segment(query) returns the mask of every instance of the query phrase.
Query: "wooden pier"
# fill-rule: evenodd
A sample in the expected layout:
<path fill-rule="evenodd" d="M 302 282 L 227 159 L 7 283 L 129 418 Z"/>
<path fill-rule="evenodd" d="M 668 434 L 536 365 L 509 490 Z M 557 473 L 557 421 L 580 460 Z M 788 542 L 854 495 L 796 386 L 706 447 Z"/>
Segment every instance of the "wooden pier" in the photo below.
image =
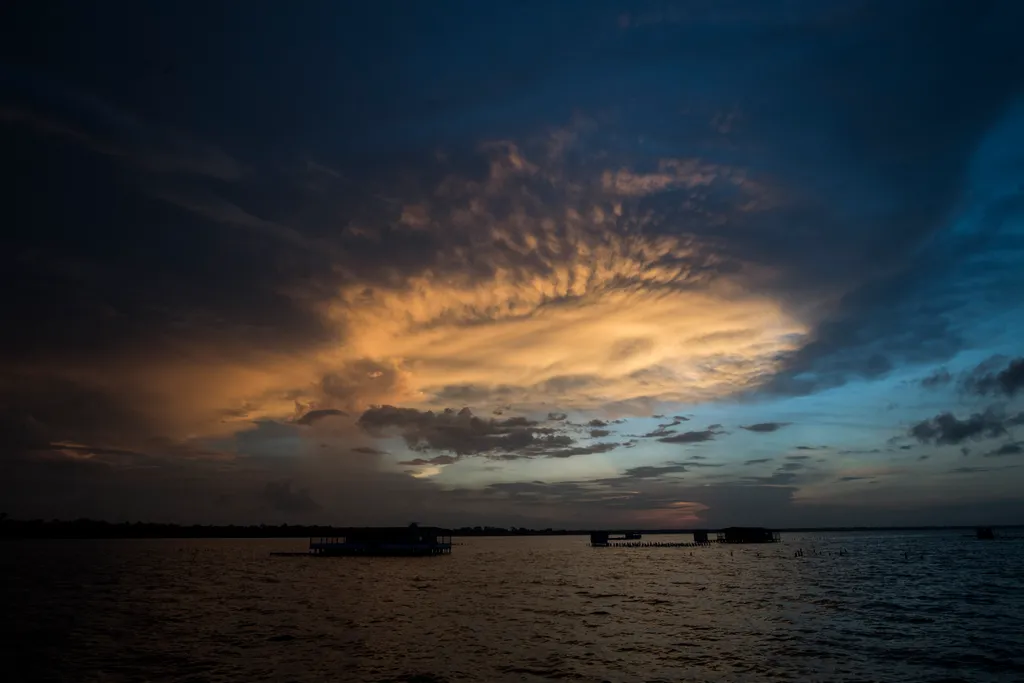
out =
<path fill-rule="evenodd" d="M 271 552 L 271 556 L 286 557 L 302 556 L 313 557 L 380 556 L 420 557 L 446 555 L 451 553 L 452 545 L 450 531 L 434 527 L 421 527 L 412 524 L 408 527 L 369 527 L 338 530 L 344 534 L 332 537 L 310 538 L 307 552 Z"/>
<path fill-rule="evenodd" d="M 637 542 L 632 541 L 628 542 L 611 542 L 601 545 L 590 544 L 593 547 L 608 547 L 631 548 L 682 548 L 705 547 L 717 542 L 718 541 L 701 543 L 693 542 L 663 542 L 651 541 Z"/>
<path fill-rule="evenodd" d="M 610 537 L 609 532 L 601 531 L 591 533 L 589 546 L 593 547 L 640 548 L 684 548 L 705 547 L 720 543 L 730 544 L 769 543 L 776 543 L 781 541 L 779 532 L 759 527 L 730 527 L 718 531 L 715 539 L 709 538 L 709 531 L 703 530 L 692 531 L 694 540 L 690 542 L 658 541 L 641 541 L 625 540 L 626 537 Z"/>

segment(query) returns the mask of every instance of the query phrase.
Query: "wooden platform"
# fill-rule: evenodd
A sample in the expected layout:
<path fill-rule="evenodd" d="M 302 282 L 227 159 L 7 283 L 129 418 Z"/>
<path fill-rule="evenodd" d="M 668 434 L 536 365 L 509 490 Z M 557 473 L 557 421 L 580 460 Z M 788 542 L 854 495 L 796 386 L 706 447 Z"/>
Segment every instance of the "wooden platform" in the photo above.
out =
<path fill-rule="evenodd" d="M 348 557 L 355 556 L 426 557 L 450 554 L 452 549 L 451 535 L 448 530 L 432 527 L 422 527 L 414 524 L 407 527 L 372 527 L 350 528 L 340 530 L 344 535 L 314 538 L 310 538 L 307 552 L 272 552 L 270 556 L 285 557 Z"/>
<path fill-rule="evenodd" d="M 310 543 L 310 554 L 317 556 L 435 556 L 451 553 L 452 543 L 414 544 L 371 544 L 349 543 Z"/>
<path fill-rule="evenodd" d="M 593 547 L 641 548 L 682 548 L 705 547 L 721 541 L 709 541 L 704 543 L 690 542 L 664 542 L 648 541 L 646 542 L 611 542 L 603 544 L 589 544 Z"/>

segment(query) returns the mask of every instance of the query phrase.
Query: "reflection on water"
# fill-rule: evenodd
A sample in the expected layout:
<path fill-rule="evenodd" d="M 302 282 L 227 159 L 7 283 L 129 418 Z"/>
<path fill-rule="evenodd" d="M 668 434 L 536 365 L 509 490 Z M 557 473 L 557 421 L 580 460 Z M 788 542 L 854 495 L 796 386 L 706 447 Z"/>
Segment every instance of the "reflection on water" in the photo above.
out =
<path fill-rule="evenodd" d="M 432 558 L 269 558 L 268 551 L 305 548 L 305 540 L 256 541 L 246 540 L 45 541 L 4 543 L 0 557 L 3 645 L 18 680 L 103 681 L 547 681 L 555 679 L 590 681 L 851 681 L 1024 680 L 1024 542 L 978 542 L 957 532 L 904 534 L 785 535 L 783 544 L 747 547 L 591 549 L 583 537 L 464 539 L 451 556 Z"/>

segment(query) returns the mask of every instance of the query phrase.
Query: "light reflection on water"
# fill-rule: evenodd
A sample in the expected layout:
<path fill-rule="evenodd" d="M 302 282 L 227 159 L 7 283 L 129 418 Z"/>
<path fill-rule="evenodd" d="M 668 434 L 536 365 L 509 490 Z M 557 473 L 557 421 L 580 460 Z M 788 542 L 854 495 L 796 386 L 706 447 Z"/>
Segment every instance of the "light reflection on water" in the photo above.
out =
<path fill-rule="evenodd" d="M 979 542 L 959 532 L 785 535 L 783 544 L 744 547 L 591 549 L 584 537 L 462 538 L 451 556 L 432 558 L 270 558 L 269 551 L 305 549 L 305 540 L 8 541 L 0 554 L 4 601 L 2 644 L 22 680 L 101 681 L 552 681 L 742 681 L 759 680 L 848 681 L 1024 680 L 1024 541 Z"/>

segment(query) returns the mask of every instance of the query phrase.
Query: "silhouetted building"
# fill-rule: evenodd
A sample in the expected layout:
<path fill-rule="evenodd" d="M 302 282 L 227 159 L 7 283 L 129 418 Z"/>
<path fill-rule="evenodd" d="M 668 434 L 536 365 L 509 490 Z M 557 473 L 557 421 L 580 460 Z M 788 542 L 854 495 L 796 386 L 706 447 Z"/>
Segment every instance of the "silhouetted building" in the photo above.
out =
<path fill-rule="evenodd" d="M 325 556 L 350 556 L 354 555 L 377 556 L 397 555 L 402 556 L 429 556 L 451 553 L 451 531 L 435 527 L 421 527 L 414 524 L 407 527 L 368 527 L 340 529 L 337 537 L 310 539 L 309 550 L 311 554 Z"/>
<path fill-rule="evenodd" d="M 623 535 L 625 540 L 638 540 L 642 538 L 642 534 L 638 532 L 627 532 Z"/>
<path fill-rule="evenodd" d="M 730 543 L 768 543 L 777 542 L 781 539 L 779 532 L 759 527 L 729 527 L 721 530 L 718 534 L 718 538 L 719 542 Z"/>
<path fill-rule="evenodd" d="M 709 536 L 708 531 L 704 530 L 694 531 L 693 535 L 694 537 L 694 542 L 700 544 L 704 544 L 709 543 Z"/>
<path fill-rule="evenodd" d="M 991 540 L 995 538 L 995 536 L 992 527 L 978 527 L 976 530 L 976 538 L 980 540 Z"/>
<path fill-rule="evenodd" d="M 591 546 L 607 546 L 609 539 L 609 532 L 605 531 L 597 531 L 590 534 L 590 542 Z"/>

